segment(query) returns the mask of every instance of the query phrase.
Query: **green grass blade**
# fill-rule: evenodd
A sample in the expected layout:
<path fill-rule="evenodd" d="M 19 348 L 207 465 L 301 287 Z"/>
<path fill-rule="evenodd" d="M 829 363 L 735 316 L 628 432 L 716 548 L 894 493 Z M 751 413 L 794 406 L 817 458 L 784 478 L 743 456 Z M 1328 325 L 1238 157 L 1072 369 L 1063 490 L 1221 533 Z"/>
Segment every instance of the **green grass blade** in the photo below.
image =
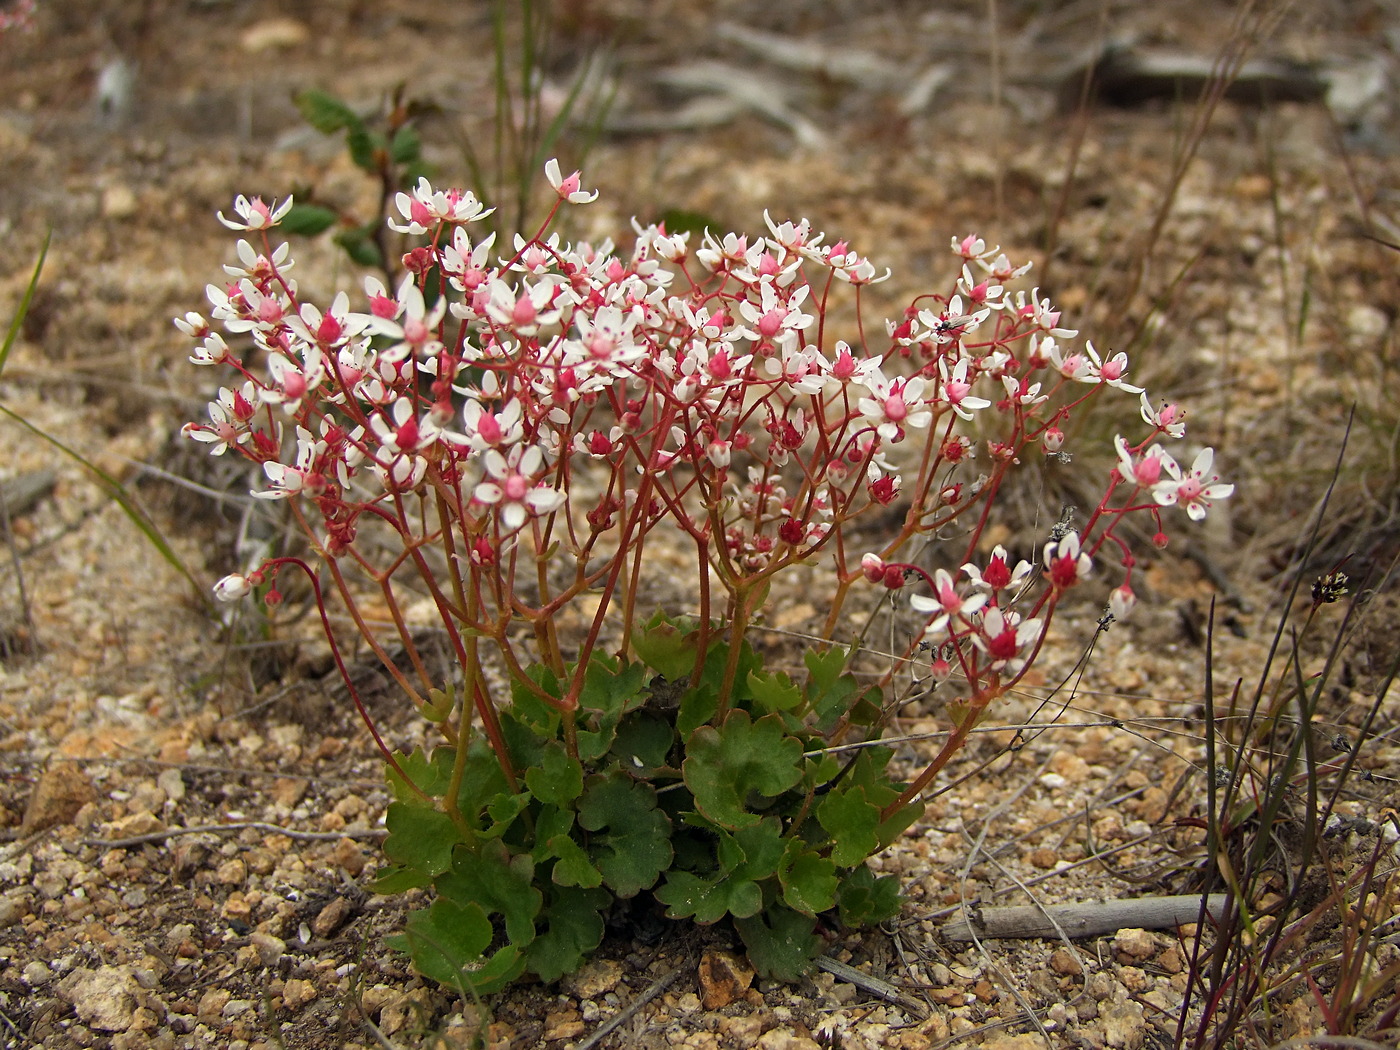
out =
<path fill-rule="evenodd" d="M 17 423 L 68 456 L 91 473 L 109 497 L 117 503 L 132 522 L 170 566 L 182 574 L 207 604 L 206 590 L 166 540 L 149 516 L 127 491 L 120 481 L 73 449 L 3 405 L 0 405 L 0 413 Z"/>
<path fill-rule="evenodd" d="M 52 233 L 51 228 L 46 234 L 35 268 L 3 344 L 0 348 L 0 374 L 2 374 L 11 348 L 17 337 L 32 301 L 51 241 Z"/>

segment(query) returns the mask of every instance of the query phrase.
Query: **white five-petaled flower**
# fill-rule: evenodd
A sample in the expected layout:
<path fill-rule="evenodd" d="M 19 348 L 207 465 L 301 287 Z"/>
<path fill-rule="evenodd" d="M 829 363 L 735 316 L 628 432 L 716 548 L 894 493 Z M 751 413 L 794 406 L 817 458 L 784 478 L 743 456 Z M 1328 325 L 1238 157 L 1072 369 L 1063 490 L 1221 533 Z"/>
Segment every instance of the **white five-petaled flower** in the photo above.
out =
<path fill-rule="evenodd" d="M 1179 440 L 1185 434 L 1184 411 L 1179 405 L 1165 402 L 1160 409 L 1154 409 L 1145 392 L 1140 398 L 1140 413 L 1145 423 Z"/>
<path fill-rule="evenodd" d="M 1143 392 L 1143 388 L 1127 383 L 1124 378 L 1128 369 L 1128 358 L 1126 353 L 1121 351 L 1112 355 L 1106 362 L 1101 360 L 1091 341 L 1086 340 L 1086 350 L 1103 382 L 1111 387 L 1115 387 L 1129 394 Z"/>
<path fill-rule="evenodd" d="M 234 201 L 234 210 L 242 221 L 227 219 L 221 211 L 216 214 L 222 224 L 233 230 L 250 231 L 270 229 L 278 224 L 293 205 L 293 197 L 289 196 L 279 205 L 274 201 L 271 207 L 264 203 L 260 197 L 255 197 L 251 200 L 240 194 Z"/>
<path fill-rule="evenodd" d="M 396 299 L 397 307 L 393 317 L 382 315 L 387 312 L 380 296 L 372 296 L 372 311 L 370 315 L 354 314 L 349 316 L 367 332 L 396 340 L 390 346 L 379 352 L 380 361 L 399 362 L 411 356 L 419 360 L 432 358 L 442 351 L 444 345 L 437 339 L 436 330 L 446 314 L 447 301 L 445 296 L 440 296 L 431 309 L 427 309 L 423 293 L 414 282 L 414 276 L 410 273 L 405 277 L 398 290 Z"/>
<path fill-rule="evenodd" d="M 991 658 L 990 669 L 1012 675 L 1020 671 L 1029 655 L 1028 650 L 1040 635 L 1043 623 L 1038 617 L 1021 621 L 1018 613 L 992 606 L 982 615 L 981 630 L 973 635 L 973 641 L 977 648 Z"/>
<path fill-rule="evenodd" d="M 929 381 L 921 377 L 887 379 L 878 368 L 872 370 L 865 382 L 873 397 L 858 400 L 857 409 L 885 442 L 894 442 L 904 427 L 919 429 L 926 428 L 932 420 L 932 412 L 922 398 Z"/>
<path fill-rule="evenodd" d="M 315 439 L 311 433 L 301 427 L 297 427 L 297 456 L 292 466 L 276 461 L 268 461 L 263 464 L 264 471 L 271 483 L 271 488 L 267 490 L 254 490 L 250 493 L 255 497 L 268 500 L 284 499 L 319 485 L 321 480 L 314 470 L 317 458 L 326 451 L 325 440 Z"/>
<path fill-rule="evenodd" d="M 1160 482 L 1163 470 L 1170 462 L 1172 469 L 1176 469 L 1175 460 L 1159 445 L 1154 445 L 1135 459 L 1125 440 L 1121 435 L 1116 435 L 1114 440 L 1118 455 L 1117 472 L 1123 480 L 1134 486 L 1152 488 Z"/>
<path fill-rule="evenodd" d="M 580 172 L 576 170 L 567 177 L 562 177 L 558 159 L 552 158 L 546 162 L 545 169 L 546 178 L 561 199 L 567 203 L 576 204 L 590 203 L 598 198 L 598 191 L 588 192 L 581 189 Z"/>
<path fill-rule="evenodd" d="M 482 458 L 483 465 L 493 480 L 482 481 L 474 489 L 473 496 L 476 502 L 499 506 L 501 524 L 509 532 L 520 529 L 529 515 L 546 515 L 558 509 L 566 500 L 566 494 L 536 481 L 543 465 L 543 454 L 539 447 L 515 445 L 504 456 L 500 450 L 493 448 L 486 451 Z"/>
<path fill-rule="evenodd" d="M 212 455 L 221 455 L 229 448 L 246 441 L 249 435 L 249 421 L 255 412 L 258 398 L 251 380 L 245 382 L 240 390 L 220 388 L 216 401 L 207 403 L 211 422 L 206 427 L 192 423 L 185 425 L 182 432 L 195 440 L 215 445 L 210 451 Z"/>
<path fill-rule="evenodd" d="M 989 407 L 991 403 L 988 399 L 969 395 L 973 385 L 967 380 L 968 359 L 964 358 L 958 361 L 949 374 L 945 358 L 940 360 L 940 370 L 943 374 L 942 395 L 958 416 L 965 420 L 972 420 L 973 412 Z"/>
<path fill-rule="evenodd" d="M 1195 521 L 1203 520 L 1212 501 L 1229 497 L 1234 492 L 1234 485 L 1220 482 L 1219 476 L 1211 473 L 1213 461 L 1213 449 L 1205 448 L 1196 457 L 1190 470 L 1184 473 L 1176 463 L 1168 461 L 1162 464 L 1170 477 L 1158 482 L 1154 488 L 1154 497 L 1160 505 L 1179 505 L 1185 508 L 1190 518 Z"/>
<path fill-rule="evenodd" d="M 387 220 L 389 227 L 397 232 L 413 235 L 422 235 L 442 222 L 459 223 L 473 222 L 492 213 L 469 191 L 454 189 L 444 191 L 434 191 L 427 178 L 421 176 L 412 194 L 400 192 L 395 197 L 396 206 L 407 222 L 398 224 L 392 217 Z"/>
<path fill-rule="evenodd" d="M 1061 538 L 1047 543 L 1044 549 L 1043 560 L 1046 575 L 1055 589 L 1066 590 L 1088 575 L 1092 568 L 1092 560 L 1089 554 L 1080 550 L 1080 538 L 1077 532 L 1071 530 Z"/>
<path fill-rule="evenodd" d="M 257 252 L 247 240 L 240 239 L 235 246 L 242 266 L 236 266 L 225 264 L 223 268 L 225 273 L 238 279 L 247 278 L 257 282 L 267 281 L 290 270 L 294 265 L 294 261 L 289 258 L 290 245 L 287 241 L 277 246 L 270 258 Z"/>
<path fill-rule="evenodd" d="M 1009 567 L 1008 554 L 1002 545 L 995 546 L 985 570 L 970 562 L 963 565 L 962 570 L 968 577 L 973 587 L 987 590 L 993 592 L 1003 590 L 1017 590 L 1033 570 L 1031 564 L 1023 559 L 1013 569 Z"/>
<path fill-rule="evenodd" d="M 408 397 L 402 397 L 394 402 L 388 415 L 377 414 L 370 416 L 370 430 L 388 458 L 414 453 L 432 446 L 442 435 L 441 429 L 432 419 L 430 414 L 421 418 L 417 417 L 414 401 Z"/>
<path fill-rule="evenodd" d="M 924 640 L 936 643 L 946 640 L 951 617 L 969 617 L 987 603 L 989 596 L 984 592 L 978 592 L 965 596 L 960 593 L 951 574 L 942 568 L 935 571 L 933 588 L 935 596 L 931 597 L 911 593 L 910 604 L 915 612 L 934 616 L 924 630 Z"/>

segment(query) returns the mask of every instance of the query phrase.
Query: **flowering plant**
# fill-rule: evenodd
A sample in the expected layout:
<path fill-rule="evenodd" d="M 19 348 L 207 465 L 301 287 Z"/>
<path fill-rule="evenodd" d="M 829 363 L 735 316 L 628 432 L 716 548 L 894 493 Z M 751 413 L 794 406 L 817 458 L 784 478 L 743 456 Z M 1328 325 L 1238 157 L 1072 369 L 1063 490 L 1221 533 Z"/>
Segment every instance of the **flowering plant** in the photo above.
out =
<path fill-rule="evenodd" d="M 254 496 L 285 501 L 316 557 L 273 559 L 218 583 L 219 597 L 279 599 L 275 578 L 289 566 L 308 574 L 338 663 L 327 588 L 418 710 L 442 735 L 440 747 L 396 754 L 359 707 L 386 760 L 393 791 L 380 892 L 432 886 L 437 894 L 398 940 L 424 974 L 486 992 L 529 970 L 547 980 L 576 968 L 599 943 L 612 904 L 650 890 L 672 918 L 732 919 L 760 972 L 791 977 L 811 963 L 822 915 L 856 926 L 892 915 L 898 891 L 863 865 L 915 820 L 920 796 L 994 701 L 1024 677 L 1043 647 L 1059 600 L 1106 554 L 1123 566 L 1111 613 L 1131 609 L 1134 560 L 1117 527 L 1130 513 L 1149 517 L 1162 544 L 1162 508 L 1177 503 L 1194 519 L 1232 490 L 1213 475 L 1208 450 L 1184 471 L 1158 441 L 1183 435 L 1181 409 L 1140 401 L 1145 434 L 1116 440 L 1118 462 L 1080 532 L 1059 530 L 1035 564 L 980 547 L 1000 489 L 1024 457 L 1059 453 L 1069 416 L 1107 386 L 1132 395 L 1126 355 L 1071 349 L 1058 312 L 1037 292 L 1006 289 L 1027 271 L 975 237 L 952 242 L 961 269 L 947 294 L 926 294 L 872 335 L 859 312 L 863 289 L 888 277 L 843 241 L 830 245 L 805 222 L 772 222 L 761 239 L 638 228 L 633 248 L 563 242 L 551 228 L 560 209 L 596 198 L 551 160 L 545 171 L 557 199 L 542 228 L 502 250 L 472 227 L 489 212 L 471 193 L 419 185 L 397 196 L 393 227 L 422 239 L 402 260 L 409 276 L 392 292 L 370 276 L 363 311 L 342 291 L 323 309 L 300 297 L 287 250 L 267 236 L 289 206 L 239 198 L 226 225 L 246 233 L 226 287 L 208 287 L 213 317 L 240 349 L 195 312 L 175 322 L 196 344 L 191 360 L 238 374 L 187 433 L 219 455 L 231 452 L 259 464 L 267 482 Z M 935 680 L 961 680 L 945 747 L 909 784 L 893 784 L 879 736 L 893 676 L 927 659 Z M 802 568 L 829 586 L 828 612 L 805 657 L 805 680 L 767 669 L 748 637 L 780 574 Z M 852 592 L 864 586 L 909 592 L 921 625 L 875 684 L 861 684 L 838 637 Z M 446 638 L 456 666 L 450 681 L 433 677 L 412 630 L 426 617 Z M 958 571 L 912 563 L 908 548 L 960 528 Z M 394 661 L 386 635 L 404 646 L 408 660 Z M 693 564 L 689 594 L 673 577 Z"/>

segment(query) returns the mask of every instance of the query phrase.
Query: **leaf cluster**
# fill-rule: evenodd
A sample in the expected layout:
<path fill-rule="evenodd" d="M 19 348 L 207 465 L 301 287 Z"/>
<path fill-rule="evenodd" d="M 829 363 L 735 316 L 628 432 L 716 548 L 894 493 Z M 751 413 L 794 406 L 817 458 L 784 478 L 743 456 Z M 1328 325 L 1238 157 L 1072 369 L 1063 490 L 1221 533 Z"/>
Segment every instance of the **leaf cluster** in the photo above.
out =
<path fill-rule="evenodd" d="M 789 980 L 806 971 L 820 949 L 823 923 L 859 927 L 889 918 L 900 906 L 896 880 L 873 875 L 864 862 L 913 822 L 908 809 L 884 820 L 881 812 L 900 792 L 885 774 L 890 752 L 875 745 L 838 758 L 827 752 L 822 734 L 838 722 L 869 727 L 879 715 L 879 702 L 844 669 L 846 654 L 838 648 L 808 655 L 805 683 L 766 671 L 747 642 L 737 656 L 741 672 L 726 712 L 718 716 L 720 682 L 731 654 L 728 642 L 687 622 L 656 616 L 635 637 L 636 661 L 593 654 L 573 726 L 540 695 L 561 696 L 566 679 L 536 665 L 502 714 L 502 731 L 523 781 L 513 790 L 492 748 L 478 735 L 460 758 L 449 746 L 400 756 L 388 818 L 387 859 L 375 888 L 383 894 L 430 886 L 436 893 L 432 905 L 413 914 L 395 943 L 424 975 L 479 995 L 499 989 L 527 972 L 548 982 L 577 969 L 601 943 L 608 911 L 617 902 L 650 893 L 671 918 L 709 924 L 732 921 L 759 974 Z"/>

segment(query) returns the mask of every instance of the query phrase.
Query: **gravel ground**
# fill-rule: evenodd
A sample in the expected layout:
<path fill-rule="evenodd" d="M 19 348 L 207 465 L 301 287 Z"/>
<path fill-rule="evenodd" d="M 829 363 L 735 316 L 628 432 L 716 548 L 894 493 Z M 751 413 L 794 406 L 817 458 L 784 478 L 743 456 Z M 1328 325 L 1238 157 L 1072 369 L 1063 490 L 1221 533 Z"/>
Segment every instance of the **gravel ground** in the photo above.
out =
<path fill-rule="evenodd" d="M 1333 76 L 1333 100 L 1221 106 L 1156 241 L 1147 239 L 1194 107 L 1093 108 L 1084 127 L 1055 108 L 1065 80 L 1105 40 L 1210 60 L 1229 33 L 1222 10 L 1203 1 L 1105 7 L 1004 3 L 996 35 L 981 3 L 795 3 L 757 17 L 746 3 L 567 3 L 566 53 L 620 32 L 619 131 L 594 150 L 587 173 L 603 193 L 587 235 L 625 231 L 627 217 L 685 207 L 752 231 L 766 206 L 850 238 L 897 273 L 892 300 L 943 268 L 946 238 L 975 229 L 1038 262 L 1043 283 L 1099 345 L 1132 346 L 1145 383 L 1193 406 L 1193 437 L 1221 448 L 1240 492 L 1211 528 L 1150 564 L 1135 619 L 1108 632 L 1081 677 L 1073 673 L 1098 608 L 1073 608 L 1038 680 L 997 714 L 1002 726 L 969 746 L 915 828 L 875 863 L 905 881 L 904 917 L 886 930 L 834 937 L 828 955 L 885 983 L 862 987 L 827 971 L 790 987 L 756 980 L 726 933 L 621 916 L 593 964 L 556 986 L 519 986 L 489 1002 L 490 1018 L 413 975 L 383 943 L 415 901 L 370 894 L 386 794 L 375 755 L 332 681 L 312 622 L 286 621 L 262 649 L 233 649 L 197 598 L 78 465 L 11 421 L 0 421 L 0 482 L 53 472 L 34 503 L 16 509 L 0 587 L 0 862 L 0 1046 L 345 1048 L 377 1045 L 433 1046 L 710 1048 L 1160 1046 L 1184 995 L 1190 929 L 1124 929 L 1096 939 L 950 942 L 940 930 L 965 905 L 1118 899 L 1188 889 L 1201 835 L 1177 823 L 1201 812 L 1203 622 L 1217 600 L 1216 681 L 1257 674 L 1273 637 L 1282 573 L 1323 489 L 1353 400 L 1362 421 L 1327 534 L 1335 554 L 1384 571 L 1398 544 L 1388 518 L 1384 436 L 1394 429 L 1395 257 L 1356 231 L 1394 232 L 1392 20 L 1383 5 L 1296 4 L 1257 52 Z M 370 193 L 341 156 L 298 124 L 289 93 L 315 85 L 370 103 L 401 81 L 458 114 L 486 95 L 486 75 L 441 44 L 477 39 L 483 5 L 325 0 L 288 19 L 274 2 L 42 4 L 35 34 L 0 39 L 0 318 L 17 304 L 47 226 L 55 231 L 40 293 L 0 385 L 0 402 L 132 486 L 202 581 L 234 568 L 232 514 L 151 472 L 152 467 L 238 494 L 247 479 L 218 476 L 171 437 L 209 395 L 168 318 L 198 306 L 232 243 L 212 218 L 238 192 L 280 196 L 296 186 L 362 205 Z M 1324 713 L 1329 736 L 1358 726 L 1400 626 L 1395 588 L 1373 596 Z M 710 128 L 657 130 L 688 98 L 666 77 L 694 56 L 725 65 L 721 82 L 757 75 L 759 96 Z M 1375 821 L 1395 802 L 1400 752 L 1389 735 L 1369 745 L 1340 813 Z M 302 287 L 325 290 L 346 277 L 332 252 L 298 254 Z M 384 688 L 370 701 L 394 744 L 423 735 Z M 803 71 L 773 41 L 735 30 L 727 18 L 821 51 L 824 65 Z M 800 632 L 817 613 L 798 592 L 779 602 L 773 627 Z M 1317 1010 L 1304 996 L 1282 1006 L 1287 1035 L 1319 1029 Z M 898 729 L 913 735 L 942 728 L 934 705 L 906 707 Z M 425 130 L 445 171 L 461 171 L 444 119 Z M 1339 854 L 1351 863 L 1375 841 L 1357 833 Z M 1065 495 L 1042 488 L 1023 499 L 1051 506 Z M 1107 469 L 1087 450 L 1074 469 Z M 1400 724 L 1393 697 L 1378 724 Z M 923 76 L 932 101 L 910 102 Z M 1004 71 L 993 107 L 992 64 Z"/>

